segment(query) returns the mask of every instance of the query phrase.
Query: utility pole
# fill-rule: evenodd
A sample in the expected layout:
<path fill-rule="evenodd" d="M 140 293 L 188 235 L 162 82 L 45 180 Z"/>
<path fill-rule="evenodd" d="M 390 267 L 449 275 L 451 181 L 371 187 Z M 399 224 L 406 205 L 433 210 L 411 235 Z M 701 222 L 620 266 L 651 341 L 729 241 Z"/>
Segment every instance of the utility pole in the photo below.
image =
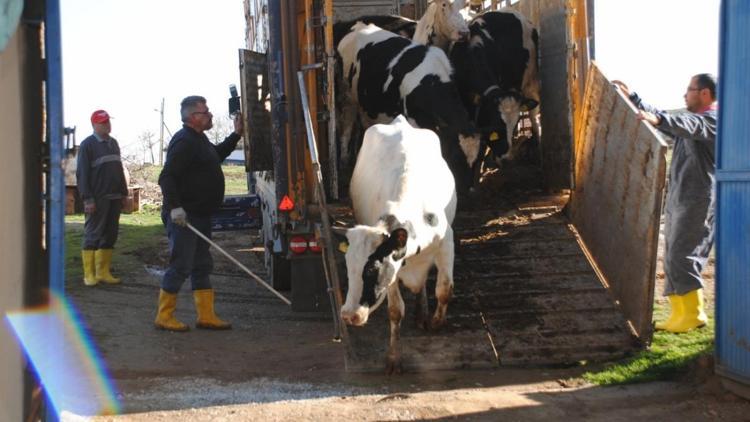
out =
<path fill-rule="evenodd" d="M 165 127 L 164 118 L 164 98 L 162 98 L 161 106 L 160 111 L 160 124 L 159 147 L 159 164 L 163 166 L 164 160 L 163 162 L 164 140 L 164 125 Z"/>

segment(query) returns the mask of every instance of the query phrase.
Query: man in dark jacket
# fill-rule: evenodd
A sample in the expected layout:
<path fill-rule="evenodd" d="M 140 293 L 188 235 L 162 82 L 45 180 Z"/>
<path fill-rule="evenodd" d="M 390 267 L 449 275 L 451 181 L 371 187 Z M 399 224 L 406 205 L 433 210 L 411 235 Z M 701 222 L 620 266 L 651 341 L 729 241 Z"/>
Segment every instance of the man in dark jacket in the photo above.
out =
<path fill-rule="evenodd" d="M 243 126 L 240 114 L 234 116 L 234 131 L 221 143 L 214 146 L 203 132 L 212 128 L 212 115 L 207 106 L 205 97 L 189 96 L 182 100 L 181 109 L 183 128 L 176 133 L 169 143 L 164 167 L 159 177 L 159 182 L 163 195 L 162 219 L 166 227 L 170 249 L 170 259 L 169 266 L 162 280 L 155 326 L 160 329 L 175 331 L 188 331 L 188 326 L 174 318 L 177 295 L 186 278 L 190 277 L 197 314 L 197 327 L 211 329 L 230 329 L 231 325 L 217 317 L 214 312 L 214 293 L 209 278 L 213 265 L 208 244 L 186 226 L 188 222 L 207 237 L 211 237 L 211 214 L 222 204 L 225 186 L 221 163 L 235 148 L 241 137 Z"/>
<path fill-rule="evenodd" d="M 123 199 L 127 198 L 128 192 L 118 142 L 110 136 L 111 128 L 110 116 L 105 110 L 97 110 L 90 116 L 94 133 L 81 142 L 77 158 L 77 187 L 84 203 L 85 218 L 82 251 L 82 258 L 84 270 L 84 283 L 88 286 L 93 286 L 99 283 L 117 284 L 121 281 L 111 275 L 111 264 L 113 248 L 118 236 L 119 222 Z"/>
<path fill-rule="evenodd" d="M 687 112 L 679 113 L 666 113 L 644 103 L 637 94 L 629 92 L 628 87 L 618 81 L 614 81 L 639 110 L 638 118 L 646 121 L 674 138 L 674 148 L 670 167 L 665 212 L 665 247 L 664 266 L 666 281 L 664 294 L 670 301 L 671 313 L 667 320 L 655 323 L 657 329 L 680 333 L 704 326 L 708 320 L 704 311 L 702 271 L 707 262 L 714 238 L 714 203 L 715 145 L 717 131 L 716 78 L 709 74 L 699 74 L 692 77 L 684 95 Z"/>

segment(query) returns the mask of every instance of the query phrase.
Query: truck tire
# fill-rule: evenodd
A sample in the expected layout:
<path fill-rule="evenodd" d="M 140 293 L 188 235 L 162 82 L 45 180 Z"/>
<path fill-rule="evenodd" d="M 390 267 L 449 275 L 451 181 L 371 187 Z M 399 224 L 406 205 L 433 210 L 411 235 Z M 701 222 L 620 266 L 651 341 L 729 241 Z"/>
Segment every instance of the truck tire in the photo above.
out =
<path fill-rule="evenodd" d="M 272 276 L 272 285 L 274 289 L 281 291 L 289 291 L 291 288 L 291 268 L 290 261 L 284 257 L 273 253 L 270 262 L 271 265 L 270 272 Z"/>

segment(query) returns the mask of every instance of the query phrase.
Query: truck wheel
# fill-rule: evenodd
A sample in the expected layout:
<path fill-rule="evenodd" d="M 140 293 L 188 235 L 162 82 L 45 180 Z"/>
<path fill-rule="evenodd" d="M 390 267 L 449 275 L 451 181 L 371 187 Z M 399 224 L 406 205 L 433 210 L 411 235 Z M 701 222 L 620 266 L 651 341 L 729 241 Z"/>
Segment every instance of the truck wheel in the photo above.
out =
<path fill-rule="evenodd" d="M 272 254 L 271 264 L 272 284 L 273 288 L 280 291 L 289 291 L 291 288 L 291 268 L 290 261 L 282 256 Z"/>

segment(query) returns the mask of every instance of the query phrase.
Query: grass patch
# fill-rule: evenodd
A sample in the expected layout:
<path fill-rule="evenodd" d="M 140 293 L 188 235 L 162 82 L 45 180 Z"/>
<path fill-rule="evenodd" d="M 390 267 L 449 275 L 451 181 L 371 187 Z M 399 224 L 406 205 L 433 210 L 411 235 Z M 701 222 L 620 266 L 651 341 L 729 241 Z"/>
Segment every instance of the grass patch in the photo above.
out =
<path fill-rule="evenodd" d="M 160 242 L 167 237 L 159 213 L 151 211 L 128 214 L 122 214 L 120 218 L 120 230 L 113 257 L 113 269 L 121 274 L 128 273 L 143 265 L 142 256 L 149 253 L 158 254 L 163 247 Z M 82 279 L 83 273 L 81 258 L 81 252 L 84 218 L 83 214 L 65 216 L 65 259 L 66 265 L 65 274 L 66 280 L 75 282 Z"/>
<path fill-rule="evenodd" d="M 248 193 L 247 180 L 247 174 L 245 171 L 245 167 L 241 165 L 224 165 L 222 168 L 225 178 L 225 195 L 240 195 Z"/>
<path fill-rule="evenodd" d="M 243 165 L 222 165 L 222 169 L 225 179 L 225 195 L 239 195 L 248 193 L 247 180 L 247 174 Z M 150 164 L 137 167 L 132 167 L 130 170 L 132 180 L 144 180 L 158 185 L 158 178 L 163 166 Z"/>
<path fill-rule="evenodd" d="M 661 331 L 655 331 L 651 348 L 640 352 L 634 357 L 608 365 L 600 371 L 588 372 L 582 376 L 585 380 L 598 385 L 611 385 L 626 384 L 662 380 L 672 380 L 688 372 L 692 363 L 702 356 L 714 354 L 714 326 L 713 315 L 709 315 L 709 321 L 706 327 L 683 334 L 673 334 Z M 658 321 L 666 317 L 669 310 L 666 306 L 659 305 L 655 306 L 655 317 Z"/>

